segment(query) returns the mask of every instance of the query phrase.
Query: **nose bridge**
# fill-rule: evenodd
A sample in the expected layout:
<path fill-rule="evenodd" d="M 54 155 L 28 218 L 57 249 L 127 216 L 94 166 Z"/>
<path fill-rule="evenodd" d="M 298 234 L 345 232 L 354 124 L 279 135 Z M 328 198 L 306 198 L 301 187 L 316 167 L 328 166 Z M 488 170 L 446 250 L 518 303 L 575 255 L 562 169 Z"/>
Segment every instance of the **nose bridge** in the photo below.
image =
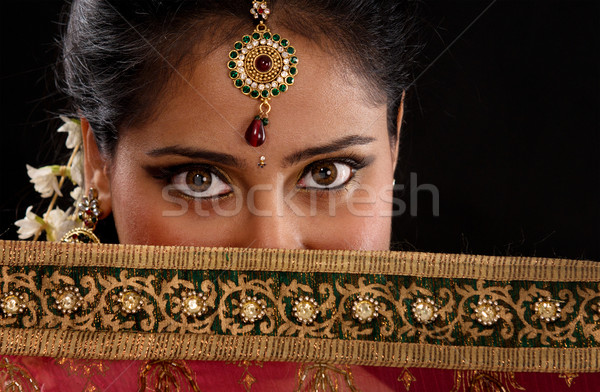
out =
<path fill-rule="evenodd" d="M 278 248 L 297 249 L 304 248 L 302 237 L 301 228 L 294 213 L 285 207 L 281 188 L 273 184 L 263 184 L 265 185 L 253 187 L 248 194 L 248 212 L 245 229 L 249 234 L 249 238 L 250 247 L 259 248 Z"/>

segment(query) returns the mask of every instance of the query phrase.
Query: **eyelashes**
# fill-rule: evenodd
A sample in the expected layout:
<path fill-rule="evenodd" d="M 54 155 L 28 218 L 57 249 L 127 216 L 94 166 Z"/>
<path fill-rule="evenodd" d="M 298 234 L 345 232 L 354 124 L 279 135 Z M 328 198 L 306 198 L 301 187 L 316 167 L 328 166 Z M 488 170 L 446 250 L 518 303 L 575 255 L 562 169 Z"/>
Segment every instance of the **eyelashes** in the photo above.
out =
<path fill-rule="evenodd" d="M 308 165 L 303 171 L 297 184 L 299 188 L 307 190 L 330 191 L 338 190 L 344 188 L 354 177 L 357 171 L 368 165 L 365 158 L 353 156 L 355 157 L 331 158 L 317 161 Z"/>
<path fill-rule="evenodd" d="M 151 176 L 169 186 L 180 196 L 187 199 L 216 199 L 224 197 L 232 193 L 233 188 L 230 182 L 224 174 L 216 166 L 205 164 L 188 164 L 184 165 L 179 165 L 163 167 L 145 167 Z"/>
<path fill-rule="evenodd" d="M 233 192 L 233 188 L 215 173 L 203 168 L 193 168 L 193 169 L 182 171 L 171 178 L 171 183 L 174 187 L 174 189 L 189 197 L 197 199 L 211 199 L 225 196 Z"/>
<path fill-rule="evenodd" d="M 172 188 L 177 195 L 190 200 L 198 200 L 219 199 L 230 195 L 235 191 L 231 182 L 222 170 L 216 166 L 208 164 L 186 164 L 163 167 L 146 167 L 147 172 L 152 176 Z M 306 191 L 315 191 L 320 194 L 339 191 L 347 187 L 354 178 L 357 172 L 371 163 L 375 159 L 371 157 L 364 157 L 351 154 L 343 157 L 322 159 L 311 163 L 304 167 L 297 179 L 296 188 Z"/>

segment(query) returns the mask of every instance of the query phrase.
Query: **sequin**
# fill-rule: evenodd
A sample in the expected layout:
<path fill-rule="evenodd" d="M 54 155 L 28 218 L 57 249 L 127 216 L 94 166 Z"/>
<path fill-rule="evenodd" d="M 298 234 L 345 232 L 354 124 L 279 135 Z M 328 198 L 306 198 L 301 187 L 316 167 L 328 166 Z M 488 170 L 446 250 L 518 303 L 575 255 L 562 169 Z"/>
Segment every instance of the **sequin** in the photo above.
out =
<path fill-rule="evenodd" d="M 240 303 L 240 314 L 244 322 L 248 323 L 252 323 L 263 318 L 266 314 L 265 312 L 266 306 L 262 300 L 258 300 L 257 297 L 245 297 Z"/>
<path fill-rule="evenodd" d="M 56 299 L 55 301 L 57 308 L 65 314 L 70 314 L 78 310 L 82 306 L 83 302 L 83 298 L 79 292 L 79 290 L 77 287 L 70 286 L 59 290 L 55 294 Z"/>
<path fill-rule="evenodd" d="M 418 298 L 412 305 L 412 311 L 416 321 L 422 324 L 428 324 L 433 322 L 438 316 L 438 309 L 430 298 L 426 298 L 424 301 L 422 298 Z"/>
<path fill-rule="evenodd" d="M 296 319 L 301 323 L 306 325 L 312 323 L 316 318 L 319 312 L 317 303 L 314 299 L 307 296 L 301 297 L 297 300 L 294 301 L 294 305 L 292 309 L 293 314 Z"/>
<path fill-rule="evenodd" d="M 379 307 L 379 303 L 372 298 L 368 296 L 359 296 L 353 304 L 352 308 L 353 314 L 353 318 L 357 319 L 361 323 L 369 322 L 378 316 Z"/>

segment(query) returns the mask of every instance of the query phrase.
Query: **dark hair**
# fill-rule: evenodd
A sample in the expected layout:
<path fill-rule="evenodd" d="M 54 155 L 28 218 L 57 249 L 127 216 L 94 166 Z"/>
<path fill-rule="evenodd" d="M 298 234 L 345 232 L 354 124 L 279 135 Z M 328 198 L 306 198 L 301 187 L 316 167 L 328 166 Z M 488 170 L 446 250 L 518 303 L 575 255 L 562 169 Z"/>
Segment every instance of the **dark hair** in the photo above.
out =
<path fill-rule="evenodd" d="M 62 69 L 65 91 L 72 100 L 73 114 L 84 117 L 89 121 L 101 151 L 111 156 L 118 141 L 118 129 L 123 126 L 142 123 L 152 113 L 158 97 L 173 74 L 173 67 L 183 67 L 189 59 L 192 48 L 200 39 L 209 38 L 218 45 L 236 40 L 247 31 L 251 31 L 254 22 L 249 13 L 251 2 L 238 0 L 73 0 L 66 30 L 62 42 Z M 396 129 L 396 117 L 402 94 L 409 85 L 409 74 L 414 52 L 409 42 L 414 18 L 413 2 L 394 0 L 273 0 L 268 3 L 272 11 L 269 21 L 302 35 L 328 48 L 335 54 L 343 54 L 354 73 L 365 79 L 371 88 L 367 98 L 375 104 L 387 103 L 388 125 L 391 141 L 395 141 Z"/>

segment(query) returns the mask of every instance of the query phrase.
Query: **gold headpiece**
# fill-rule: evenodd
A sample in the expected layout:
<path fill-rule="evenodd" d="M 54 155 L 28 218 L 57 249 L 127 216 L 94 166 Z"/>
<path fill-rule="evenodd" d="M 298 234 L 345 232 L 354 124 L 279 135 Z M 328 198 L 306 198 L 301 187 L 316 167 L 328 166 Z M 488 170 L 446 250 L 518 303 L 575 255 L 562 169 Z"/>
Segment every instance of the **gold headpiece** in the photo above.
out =
<path fill-rule="evenodd" d="M 260 100 L 259 111 L 247 129 L 245 136 L 246 141 L 253 147 L 258 147 L 265 142 L 266 136 L 264 128 L 268 123 L 268 115 L 271 109 L 270 100 L 287 91 L 290 86 L 294 84 L 294 80 L 298 72 L 297 68 L 298 60 L 295 48 L 290 44 L 289 40 L 271 32 L 265 23 L 270 13 L 265 1 L 253 1 L 253 6 L 250 11 L 254 18 L 260 20 L 252 34 L 244 35 L 240 41 L 235 42 L 234 49 L 229 52 L 229 59 L 227 63 L 229 74 L 235 87 L 239 89 L 243 94 L 255 99 Z"/>

